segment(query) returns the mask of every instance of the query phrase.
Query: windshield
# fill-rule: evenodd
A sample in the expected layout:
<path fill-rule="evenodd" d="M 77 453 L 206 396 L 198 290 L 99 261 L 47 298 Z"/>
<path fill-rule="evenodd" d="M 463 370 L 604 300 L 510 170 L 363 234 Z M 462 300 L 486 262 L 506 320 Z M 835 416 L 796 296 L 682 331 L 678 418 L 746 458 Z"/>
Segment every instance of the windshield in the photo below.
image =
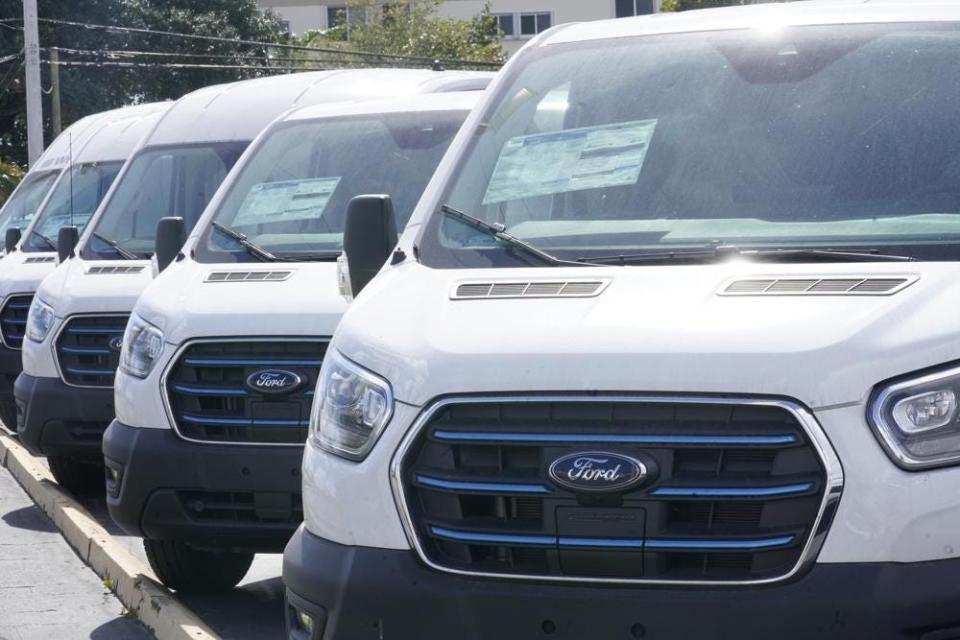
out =
<path fill-rule="evenodd" d="M 270 134 L 246 163 L 214 217 L 215 225 L 207 228 L 195 254 L 200 262 L 250 261 L 259 259 L 244 248 L 235 233 L 241 233 L 259 248 L 281 259 L 324 259 L 341 252 L 346 206 L 355 195 L 380 193 L 391 194 L 399 228 L 403 227 L 446 149 L 465 118 L 466 111 L 400 113 L 327 119 L 287 124 Z"/>
<path fill-rule="evenodd" d="M 755 249 L 815 248 L 875 250 L 923 259 L 960 260 L 960 124 L 955 107 L 960 101 L 960 33 L 956 25 L 891 25 L 802 26 L 774 31 L 747 30 L 641 37 L 543 47 L 516 69 L 481 125 L 442 201 L 485 222 L 503 224 L 507 233 L 563 259 L 701 249 L 726 245 Z M 420 247 L 423 262 L 432 266 L 510 266 L 532 263 L 529 252 L 517 252 L 479 229 L 438 210 L 427 225 Z"/>
<path fill-rule="evenodd" d="M 21 247 L 24 252 L 56 251 L 57 236 L 60 228 L 66 226 L 76 226 L 81 233 L 121 169 L 122 162 L 88 163 L 75 166 L 58 181 L 44 207 L 38 214 L 30 232 L 24 240 Z"/>
<path fill-rule="evenodd" d="M 193 226 L 226 175 L 247 146 L 248 142 L 226 142 L 209 144 L 147 149 L 133 159 L 95 223 L 93 234 L 83 247 L 82 254 L 84 259 L 117 259 L 126 254 L 149 259 L 154 249 L 156 227 L 161 218 L 169 216 L 184 217 L 188 231 Z"/>
<path fill-rule="evenodd" d="M 6 203 L 0 215 L 0 239 L 5 235 L 7 228 L 16 228 L 25 229 L 30 223 L 60 172 L 57 170 L 29 175 Z"/>

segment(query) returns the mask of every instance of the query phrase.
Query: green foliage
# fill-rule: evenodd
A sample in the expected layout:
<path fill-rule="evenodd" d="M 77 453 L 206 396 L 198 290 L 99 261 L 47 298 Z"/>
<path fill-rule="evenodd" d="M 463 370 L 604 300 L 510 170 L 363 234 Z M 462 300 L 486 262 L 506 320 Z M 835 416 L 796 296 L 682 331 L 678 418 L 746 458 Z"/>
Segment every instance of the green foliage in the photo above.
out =
<path fill-rule="evenodd" d="M 247 65 L 265 69 L 213 69 L 142 67 L 60 67 L 63 127 L 86 115 L 137 102 L 174 99 L 203 86 L 262 75 L 270 61 L 262 57 L 268 53 L 262 46 L 189 40 L 165 36 L 104 31 L 40 22 L 41 47 L 55 46 L 80 50 L 157 51 L 227 56 L 219 59 L 193 58 L 135 59 L 138 63 L 175 62 L 198 64 Z M 239 39 L 284 43 L 288 38 L 277 16 L 259 11 L 254 0 L 67 0 L 38 0 L 38 11 L 41 18 L 189 33 Z M 25 100 L 22 69 L 17 61 L 0 65 L 0 153 L 20 164 L 26 164 Z M 20 51 L 23 46 L 22 34 L 16 30 L 0 27 L 0 57 Z M 0 18 L 21 17 L 23 12 L 21 0 L 0 0 Z M 52 140 L 49 96 L 44 96 L 46 144 Z M 60 59 L 67 61 L 96 61 L 104 58 L 63 52 Z M 49 66 L 42 67 L 42 85 L 49 89 Z M 112 60 L 129 61 L 134 59 L 113 58 Z"/>
<path fill-rule="evenodd" d="M 19 165 L 4 160 L 0 160 L 0 207 L 4 203 L 14 190 L 22 179 L 24 175 L 23 169 Z"/>
<path fill-rule="evenodd" d="M 668 12 L 720 7 L 740 5 L 758 4 L 768 2 L 781 2 L 790 0 L 663 0 L 661 7 L 661 11 Z"/>
<path fill-rule="evenodd" d="M 439 15 L 441 0 L 414 0 L 408 4 L 402 3 L 384 6 L 382 0 L 348 0 L 343 24 L 324 32 L 310 32 L 301 38 L 301 44 L 361 51 L 378 54 L 414 56 L 430 59 L 463 60 L 502 63 L 506 58 L 502 45 L 502 36 L 488 8 L 470 20 L 460 20 Z"/>

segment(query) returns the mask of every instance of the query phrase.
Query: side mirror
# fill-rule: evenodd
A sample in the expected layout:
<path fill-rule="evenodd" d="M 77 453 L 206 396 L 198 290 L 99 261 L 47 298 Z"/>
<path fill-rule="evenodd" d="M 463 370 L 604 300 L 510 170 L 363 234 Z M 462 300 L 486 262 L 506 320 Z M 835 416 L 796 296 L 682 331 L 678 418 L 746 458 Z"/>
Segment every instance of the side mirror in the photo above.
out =
<path fill-rule="evenodd" d="M 7 228 L 5 235 L 5 249 L 7 253 L 14 251 L 21 238 L 21 230 L 18 228 Z"/>
<path fill-rule="evenodd" d="M 79 234 L 77 227 L 73 226 L 59 228 L 57 241 L 58 261 L 61 263 L 74 255 L 74 250 L 78 242 Z"/>
<path fill-rule="evenodd" d="M 186 240 L 186 229 L 183 217 L 165 217 L 158 221 L 155 244 L 155 255 L 157 259 L 158 268 L 161 273 L 176 259 Z"/>
<path fill-rule="evenodd" d="M 350 202 L 347 209 L 343 243 L 343 249 L 347 264 L 347 277 L 351 295 L 356 296 L 380 270 L 388 259 L 398 240 L 397 227 L 391 198 L 387 195 L 364 195 L 355 197 Z"/>

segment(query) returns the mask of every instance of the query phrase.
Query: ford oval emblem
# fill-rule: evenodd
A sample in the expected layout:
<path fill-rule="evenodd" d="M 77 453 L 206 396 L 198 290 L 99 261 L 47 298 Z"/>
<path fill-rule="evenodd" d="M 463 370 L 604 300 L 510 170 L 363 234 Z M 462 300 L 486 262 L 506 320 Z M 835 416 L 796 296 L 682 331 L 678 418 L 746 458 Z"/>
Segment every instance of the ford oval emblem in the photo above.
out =
<path fill-rule="evenodd" d="M 625 491 L 643 482 L 648 476 L 647 466 L 641 461 L 631 457 L 610 452 L 580 452 L 559 457 L 550 466 L 548 471 L 551 478 L 555 483 L 565 488 L 582 492 L 620 492 Z"/>
<path fill-rule="evenodd" d="M 250 389 L 259 393 L 279 395 L 290 393 L 299 388 L 304 382 L 303 378 L 299 375 L 293 372 L 285 370 L 266 369 L 257 371 L 248 376 L 246 380 L 246 386 Z"/>
<path fill-rule="evenodd" d="M 117 336 L 110 339 L 108 343 L 109 348 L 115 352 L 119 353 L 122 349 L 123 343 L 123 336 Z"/>

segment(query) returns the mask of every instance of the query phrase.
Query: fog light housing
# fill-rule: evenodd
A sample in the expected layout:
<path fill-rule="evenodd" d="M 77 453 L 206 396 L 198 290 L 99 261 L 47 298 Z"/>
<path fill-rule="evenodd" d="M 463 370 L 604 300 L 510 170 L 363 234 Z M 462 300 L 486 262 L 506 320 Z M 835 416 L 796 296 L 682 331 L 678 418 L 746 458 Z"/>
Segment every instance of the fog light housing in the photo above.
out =
<path fill-rule="evenodd" d="M 110 498 L 118 499 L 123 479 L 123 465 L 106 457 L 104 462 L 106 495 Z"/>
<path fill-rule="evenodd" d="M 288 640 L 322 640 L 326 624 L 326 612 L 323 608 L 313 604 L 287 591 L 286 598 L 287 602 L 286 609 L 287 635 Z"/>

